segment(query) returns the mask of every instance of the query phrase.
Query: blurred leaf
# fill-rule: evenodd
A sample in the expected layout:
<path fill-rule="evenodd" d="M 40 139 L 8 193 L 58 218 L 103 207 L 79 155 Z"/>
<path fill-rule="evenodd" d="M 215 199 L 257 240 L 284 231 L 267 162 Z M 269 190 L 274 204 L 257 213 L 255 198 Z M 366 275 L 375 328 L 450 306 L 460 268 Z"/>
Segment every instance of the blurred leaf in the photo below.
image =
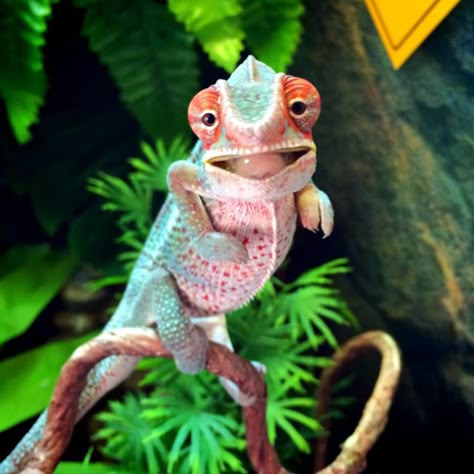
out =
<path fill-rule="evenodd" d="M 31 324 L 42 310 L 61 288 L 78 262 L 70 255 L 57 250 L 53 251 L 46 245 L 36 245 L 34 246 L 19 246 L 13 248 L 0 258 L 0 343 L 4 342 L 23 333 Z"/>
<path fill-rule="evenodd" d="M 197 2 L 193 0 L 170 0 L 168 3 L 170 11 L 174 13 L 177 19 L 185 25 L 187 31 L 194 34 L 211 60 L 228 72 L 232 72 L 238 62 L 243 46 L 244 33 L 241 28 L 239 15 L 241 11 L 241 6 L 239 0 L 206 0 Z"/>
<path fill-rule="evenodd" d="M 37 414 L 46 407 L 50 400 L 58 375 L 63 364 L 71 354 L 75 348 L 94 337 L 96 332 L 72 339 L 49 343 L 40 347 L 5 360 L 0 362 L 0 380 L 4 381 L 0 386 L 0 432 L 12 426 Z"/>
<path fill-rule="evenodd" d="M 42 48 L 45 42 L 45 35 L 47 27 L 47 20 L 51 13 L 51 7 L 55 0 L 0 0 L 0 95 L 5 103 L 8 117 L 16 139 L 21 143 L 25 143 L 31 138 L 30 127 L 38 120 L 39 110 L 43 103 L 46 90 L 46 78 L 44 70 Z"/>
<path fill-rule="evenodd" d="M 302 29 L 300 18 L 304 11 L 302 0 L 261 0 L 257 2 L 250 0 L 242 0 L 243 7 L 242 22 L 246 37 L 246 41 L 257 58 L 270 66 L 278 72 L 286 70 L 292 59 L 300 40 Z"/>
<path fill-rule="evenodd" d="M 196 53 L 192 47 L 193 38 L 181 29 L 171 13 L 162 5 L 150 0 L 116 0 L 112 2 L 94 1 L 87 2 L 83 34 L 89 39 L 90 47 L 108 68 L 120 91 L 122 99 L 146 132 L 154 138 L 158 136 L 169 139 L 189 128 L 186 123 L 186 113 L 188 102 L 198 88 L 198 72 L 196 62 Z"/>
<path fill-rule="evenodd" d="M 56 474 L 110 474 L 111 470 L 111 466 L 103 463 L 88 463 L 86 464 L 78 462 L 60 462 L 54 472 Z"/>

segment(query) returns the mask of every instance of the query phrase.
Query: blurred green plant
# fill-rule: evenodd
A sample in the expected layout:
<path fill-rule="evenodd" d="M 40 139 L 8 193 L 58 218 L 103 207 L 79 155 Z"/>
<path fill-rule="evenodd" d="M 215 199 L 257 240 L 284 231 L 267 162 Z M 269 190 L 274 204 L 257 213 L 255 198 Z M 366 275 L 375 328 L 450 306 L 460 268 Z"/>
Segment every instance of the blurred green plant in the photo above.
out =
<path fill-rule="evenodd" d="M 267 367 L 266 377 L 269 393 L 267 420 L 271 442 L 278 443 L 284 456 L 293 457 L 299 452 L 310 453 L 309 441 L 322 430 L 314 416 L 314 390 L 317 383 L 314 370 L 330 365 L 330 358 L 316 356 L 315 351 L 323 344 L 338 347 L 330 324 L 356 325 L 355 318 L 333 285 L 334 276 L 350 272 L 347 260 L 340 258 L 306 272 L 292 283 L 285 283 L 275 278 L 269 281 L 250 304 L 228 315 L 229 332 L 237 352 L 248 359 L 257 360 Z M 192 377 L 177 372 L 171 360 L 149 359 L 140 363 L 140 369 L 146 371 L 142 384 L 147 393 L 128 393 L 122 401 L 111 402 L 108 411 L 98 415 L 104 426 L 97 432 L 95 439 L 104 443 L 103 452 L 119 464 L 118 472 L 146 473 L 151 472 L 194 473 L 249 472 L 242 453 L 245 447 L 244 433 L 240 421 L 240 410 L 222 389 L 214 376 L 206 372 Z M 104 173 L 90 180 L 89 190 L 104 198 L 103 209 L 116 214 L 124 248 L 119 258 L 124 266 L 123 274 L 101 280 L 98 286 L 125 281 L 149 231 L 153 218 L 152 205 L 154 194 L 165 192 L 164 179 L 168 166 L 176 158 L 187 155 L 187 144 L 180 138 L 174 140 L 168 149 L 160 139 L 152 146 L 141 144 L 145 158 L 132 158 L 130 162 L 132 169 L 127 180 Z"/>

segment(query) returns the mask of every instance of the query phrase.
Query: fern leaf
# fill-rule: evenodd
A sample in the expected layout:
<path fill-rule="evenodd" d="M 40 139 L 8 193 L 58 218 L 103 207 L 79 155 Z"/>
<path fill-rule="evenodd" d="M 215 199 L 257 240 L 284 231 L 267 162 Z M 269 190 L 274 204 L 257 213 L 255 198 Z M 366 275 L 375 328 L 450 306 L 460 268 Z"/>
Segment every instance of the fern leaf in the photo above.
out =
<path fill-rule="evenodd" d="M 142 152 L 146 159 L 138 158 L 134 158 L 130 159 L 130 163 L 134 169 L 133 175 L 141 185 L 154 191 L 168 192 L 167 177 L 167 172 L 169 167 L 175 160 L 186 159 L 189 154 L 189 149 L 187 141 L 180 137 L 176 137 L 167 148 L 163 140 L 159 139 L 156 142 L 154 148 L 145 142 L 141 144 Z"/>
<path fill-rule="evenodd" d="M 145 0 L 85 1 L 76 1 L 77 5 L 87 4 L 83 33 L 89 40 L 91 48 L 108 68 L 120 91 L 122 99 L 145 131 L 154 138 L 160 137 L 170 139 L 188 128 L 186 121 L 186 112 L 188 102 L 198 88 L 198 72 L 192 36 L 184 32 L 164 5 L 158 4 L 153 0 Z"/>
<path fill-rule="evenodd" d="M 304 11 L 302 0 L 261 0 L 257 2 L 250 0 L 243 0 L 242 24 L 246 35 L 246 41 L 259 60 L 265 62 L 277 71 L 284 71 L 291 62 L 301 37 L 302 29 L 300 18 Z"/>
<path fill-rule="evenodd" d="M 38 120 L 39 111 L 44 101 L 47 86 L 43 63 L 42 47 L 45 42 L 45 35 L 52 5 L 57 0 L 0 0 L 0 95 L 4 100 L 9 121 L 16 139 L 21 143 L 26 143 L 31 137 L 30 127 Z"/>
<path fill-rule="evenodd" d="M 236 452 L 242 450 L 245 444 L 241 438 L 242 433 L 238 422 L 232 416 L 216 414 L 216 402 L 219 398 L 220 387 L 216 384 L 213 375 L 206 373 L 202 373 L 195 377 L 179 375 L 173 385 L 157 389 L 148 401 L 144 401 L 144 405 L 148 407 L 142 416 L 155 423 L 155 429 L 149 440 L 157 438 L 167 438 L 171 434 L 172 445 L 169 449 L 168 462 L 168 472 L 183 472 L 195 474 L 206 472 L 213 474 L 224 472 L 245 472 Z"/>
<path fill-rule="evenodd" d="M 243 46 L 244 33 L 240 25 L 241 6 L 239 0 L 205 0 L 197 2 L 193 0 L 169 0 L 169 8 L 175 15 L 177 19 L 185 25 L 186 30 L 195 35 L 210 59 L 229 73 L 234 69 L 240 57 Z"/>

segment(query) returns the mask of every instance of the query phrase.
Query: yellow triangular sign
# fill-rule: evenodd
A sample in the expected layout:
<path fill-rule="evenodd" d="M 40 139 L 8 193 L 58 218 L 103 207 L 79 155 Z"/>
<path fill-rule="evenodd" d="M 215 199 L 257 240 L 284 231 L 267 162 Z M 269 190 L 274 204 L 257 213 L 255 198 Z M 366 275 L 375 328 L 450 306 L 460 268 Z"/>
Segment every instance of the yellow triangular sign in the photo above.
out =
<path fill-rule="evenodd" d="M 394 68 L 397 69 L 407 60 L 426 38 L 461 0 L 364 0 L 370 13 Z"/>

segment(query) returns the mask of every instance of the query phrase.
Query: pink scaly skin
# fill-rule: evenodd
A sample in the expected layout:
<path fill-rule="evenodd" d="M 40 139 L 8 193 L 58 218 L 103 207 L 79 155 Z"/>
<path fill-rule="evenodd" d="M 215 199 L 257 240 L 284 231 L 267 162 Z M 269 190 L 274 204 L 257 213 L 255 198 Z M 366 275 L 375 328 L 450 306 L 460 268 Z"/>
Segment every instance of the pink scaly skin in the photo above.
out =
<path fill-rule="evenodd" d="M 292 242 L 298 216 L 303 226 L 312 231 L 321 228 L 325 237 L 332 232 L 333 213 L 329 198 L 311 182 L 316 166 L 316 148 L 310 131 L 320 113 L 320 97 L 315 87 L 303 79 L 277 73 L 250 55 L 230 77 L 198 93 L 191 101 L 188 112 L 191 127 L 200 139 L 188 160 L 175 162 L 168 171 L 169 195 L 150 233 L 119 306 L 105 329 L 156 324 L 163 343 L 174 356 L 177 367 L 181 372 L 196 373 L 205 367 L 208 339 L 233 348 L 226 327 L 225 313 L 239 308 L 251 299 L 277 269 L 286 256 Z M 134 357 L 112 357 L 99 364 L 90 375 L 88 385 L 81 397 L 79 418 L 104 394 L 129 375 L 139 360 Z M 0 474 L 13 474 L 24 456 L 42 436 L 45 419 L 44 413 L 23 440 L 0 466 Z M 220 380 L 229 393 L 240 405 L 253 402 L 228 380 Z"/>

